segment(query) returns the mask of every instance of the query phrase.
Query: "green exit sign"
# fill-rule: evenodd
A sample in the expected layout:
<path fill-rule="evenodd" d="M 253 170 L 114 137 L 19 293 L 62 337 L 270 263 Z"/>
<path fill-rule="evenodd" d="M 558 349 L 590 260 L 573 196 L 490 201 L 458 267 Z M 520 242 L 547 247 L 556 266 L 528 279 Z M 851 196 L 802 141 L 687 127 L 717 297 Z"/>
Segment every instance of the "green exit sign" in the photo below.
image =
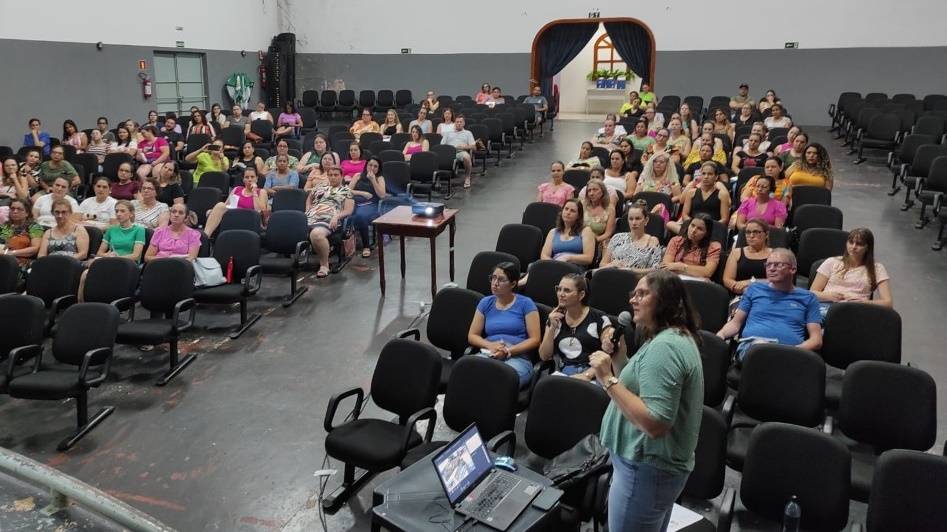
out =
<path fill-rule="evenodd" d="M 785 42 L 784 47 L 786 49 L 795 49 L 799 48 L 799 43 L 797 42 Z"/>
<path fill-rule="evenodd" d="M 180 48 L 184 48 L 185 46 L 185 42 L 183 41 L 176 41 L 176 47 Z"/>

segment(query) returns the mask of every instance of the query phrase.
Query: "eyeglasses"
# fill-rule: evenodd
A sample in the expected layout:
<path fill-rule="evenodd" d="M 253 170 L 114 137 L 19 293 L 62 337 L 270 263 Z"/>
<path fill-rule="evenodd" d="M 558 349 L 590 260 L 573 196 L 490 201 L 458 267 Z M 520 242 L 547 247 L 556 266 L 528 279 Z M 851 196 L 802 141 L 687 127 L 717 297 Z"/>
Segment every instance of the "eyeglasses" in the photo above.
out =
<path fill-rule="evenodd" d="M 784 262 L 771 262 L 767 261 L 765 264 L 765 269 L 782 269 L 790 267 L 792 263 Z"/>
<path fill-rule="evenodd" d="M 26 209 L 22 207 L 16 206 L 11 206 L 7 209 L 10 211 L 25 211 Z"/>
<path fill-rule="evenodd" d="M 630 299 L 635 300 L 640 300 L 650 295 L 650 290 L 635 290 L 630 293 Z"/>
<path fill-rule="evenodd" d="M 132 171 L 131 169 L 121 168 L 117 171 L 119 172 L 128 173 L 132 173 Z"/>
<path fill-rule="evenodd" d="M 58 210 L 57 211 L 53 211 L 53 215 L 56 216 L 65 216 L 70 214 L 70 211 Z"/>
<path fill-rule="evenodd" d="M 564 293 L 566 294 L 573 293 L 575 290 L 571 288 L 557 285 L 554 288 L 557 293 Z"/>
<path fill-rule="evenodd" d="M 509 282 L 507 278 L 494 275 L 489 275 L 488 279 L 491 284 L 495 283 L 498 284 L 503 284 Z"/>

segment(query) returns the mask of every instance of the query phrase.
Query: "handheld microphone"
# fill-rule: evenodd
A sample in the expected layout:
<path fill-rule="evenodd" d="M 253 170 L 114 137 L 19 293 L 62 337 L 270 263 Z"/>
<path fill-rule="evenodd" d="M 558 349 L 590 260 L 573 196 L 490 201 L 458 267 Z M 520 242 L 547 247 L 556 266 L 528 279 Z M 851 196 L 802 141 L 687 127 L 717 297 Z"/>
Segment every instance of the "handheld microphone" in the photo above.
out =
<path fill-rule="evenodd" d="M 631 313 L 627 311 L 622 311 L 617 318 L 617 322 L 614 326 L 612 341 L 613 345 L 617 346 L 626 329 L 633 326 Z"/>

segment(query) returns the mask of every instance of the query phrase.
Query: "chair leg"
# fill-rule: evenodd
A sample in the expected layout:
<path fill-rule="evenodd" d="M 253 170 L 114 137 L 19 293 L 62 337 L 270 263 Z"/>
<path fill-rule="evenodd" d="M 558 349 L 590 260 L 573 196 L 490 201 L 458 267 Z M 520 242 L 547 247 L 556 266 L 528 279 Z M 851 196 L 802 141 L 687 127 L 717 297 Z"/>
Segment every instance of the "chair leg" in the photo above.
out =
<path fill-rule="evenodd" d="M 863 146 L 861 142 L 860 141 L 858 147 L 857 152 L 857 156 L 853 164 L 858 165 L 863 163 L 866 159 L 863 155 Z"/>
<path fill-rule="evenodd" d="M 904 202 L 900 208 L 901 211 L 905 211 L 909 209 L 913 206 L 914 202 L 911 198 L 911 193 L 912 187 L 908 186 L 905 186 L 905 198 Z"/>
<path fill-rule="evenodd" d="M 344 470 L 344 476 L 343 483 L 331 493 L 323 498 L 322 503 L 324 511 L 331 515 L 338 511 L 344 503 L 361 489 L 377 473 L 366 471 L 356 477 L 355 467 L 346 463 Z"/>
<path fill-rule="evenodd" d="M 177 339 L 172 339 L 169 343 L 169 371 L 164 374 L 156 383 L 157 386 L 164 386 L 174 378 L 196 359 L 196 354 L 190 354 L 181 361 L 179 361 L 178 350 L 178 344 Z"/>
<path fill-rule="evenodd" d="M 304 294 L 308 291 L 308 287 L 302 287 L 297 290 L 297 281 L 296 276 L 298 272 L 294 271 L 290 273 L 291 288 L 290 293 L 284 300 L 282 304 L 283 307 L 288 307 L 292 305 Z"/>
<path fill-rule="evenodd" d="M 938 251 L 942 249 L 944 244 L 943 239 L 943 235 L 945 226 L 945 222 L 941 218 L 937 239 L 931 248 Z M 947 449 L 947 447 L 944 448 Z"/>
<path fill-rule="evenodd" d="M 241 324 L 235 331 L 230 334 L 230 339 L 237 339 L 262 317 L 258 312 L 248 316 L 248 311 L 247 306 L 248 302 L 246 298 L 245 298 L 240 301 L 240 310 Z"/>
<path fill-rule="evenodd" d="M 918 223 L 914 224 L 916 229 L 923 229 L 927 224 L 930 220 L 926 215 L 926 205 L 922 200 Z"/>
<path fill-rule="evenodd" d="M 88 419 L 88 400 L 87 391 L 83 391 L 80 395 L 76 397 L 77 413 L 77 431 L 71 436 L 65 439 L 57 445 L 57 450 L 62 452 L 69 449 L 90 432 L 100 423 L 114 412 L 114 407 L 110 406 L 104 408 L 95 414 L 91 420 Z"/>

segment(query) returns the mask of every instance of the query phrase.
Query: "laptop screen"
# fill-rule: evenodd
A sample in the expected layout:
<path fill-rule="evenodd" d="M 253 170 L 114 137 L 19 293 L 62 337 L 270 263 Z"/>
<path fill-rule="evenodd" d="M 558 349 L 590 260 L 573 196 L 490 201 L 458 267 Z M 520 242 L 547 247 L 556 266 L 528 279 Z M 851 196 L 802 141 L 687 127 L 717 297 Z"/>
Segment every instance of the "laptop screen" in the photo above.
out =
<path fill-rule="evenodd" d="M 449 500 L 450 504 L 454 506 L 484 477 L 489 473 L 492 467 L 492 462 L 489 454 L 475 425 L 471 425 L 433 458 L 435 469 Z"/>

